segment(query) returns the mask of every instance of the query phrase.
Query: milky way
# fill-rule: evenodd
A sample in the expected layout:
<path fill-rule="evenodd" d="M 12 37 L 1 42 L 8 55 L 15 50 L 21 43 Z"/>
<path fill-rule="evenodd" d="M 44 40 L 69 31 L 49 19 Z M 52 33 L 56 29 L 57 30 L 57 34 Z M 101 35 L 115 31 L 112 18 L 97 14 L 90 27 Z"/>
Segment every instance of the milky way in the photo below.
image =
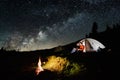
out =
<path fill-rule="evenodd" d="M 93 22 L 97 21 L 98 25 L 98 31 L 102 31 L 106 29 L 106 25 L 112 25 L 120 22 L 120 14 L 119 16 L 120 10 L 120 1 L 118 0 L 0 0 L 0 47 L 4 47 L 5 49 L 12 50 L 26 51 L 42 49 L 51 48 L 56 46 L 63 45 L 73 42 L 85 37 L 85 35 L 89 33 L 91 30 Z"/>

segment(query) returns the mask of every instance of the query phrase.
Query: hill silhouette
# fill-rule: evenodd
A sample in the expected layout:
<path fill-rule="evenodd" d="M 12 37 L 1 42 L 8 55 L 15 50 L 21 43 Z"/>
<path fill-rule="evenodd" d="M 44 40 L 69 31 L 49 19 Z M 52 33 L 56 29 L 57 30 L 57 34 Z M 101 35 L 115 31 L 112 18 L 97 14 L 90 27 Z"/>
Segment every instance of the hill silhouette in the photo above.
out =
<path fill-rule="evenodd" d="M 72 49 L 72 48 L 76 46 L 76 44 L 79 40 L 75 42 L 71 43 L 67 45 L 60 46 L 50 49 L 43 50 L 29 51 L 24 52 L 14 51 L 7 51 L 3 49 L 5 48 L 1 48 L 0 53 L 0 64 L 1 62 L 0 69 L 0 79 L 7 80 L 46 80 L 50 79 L 55 80 L 99 80 L 112 79 L 114 80 L 120 77 L 118 75 L 117 73 L 119 73 L 119 49 L 120 47 L 118 47 L 120 44 L 119 34 L 120 30 L 120 25 L 118 24 L 114 24 L 112 27 L 106 26 L 106 30 L 102 32 L 99 32 L 97 31 L 98 27 L 97 23 L 95 21 L 93 24 L 93 27 L 90 33 L 85 36 L 88 38 L 92 38 L 97 40 L 103 43 L 106 47 L 105 49 L 99 52 L 89 52 L 85 53 L 85 54 L 81 52 L 77 52 L 73 54 L 70 53 Z M 35 76 L 34 72 L 35 68 L 31 69 L 25 66 L 30 66 L 37 65 L 37 63 L 38 59 L 40 56 L 42 61 L 46 61 L 46 58 L 52 55 L 64 57 L 65 57 L 72 62 L 75 62 L 79 64 L 84 63 L 87 69 L 86 70 L 84 73 L 77 74 L 73 76 L 65 76 L 62 74 L 57 74 L 54 72 L 53 72 L 46 70 L 42 73 L 41 73 L 37 76 Z"/>

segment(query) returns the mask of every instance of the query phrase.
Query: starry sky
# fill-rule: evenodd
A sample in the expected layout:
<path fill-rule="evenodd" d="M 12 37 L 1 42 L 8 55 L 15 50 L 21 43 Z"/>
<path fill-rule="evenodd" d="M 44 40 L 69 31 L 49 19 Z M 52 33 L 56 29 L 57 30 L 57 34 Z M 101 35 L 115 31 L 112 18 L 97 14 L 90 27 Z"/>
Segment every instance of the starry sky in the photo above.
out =
<path fill-rule="evenodd" d="M 63 45 L 73 42 L 85 37 L 85 35 L 91 32 L 92 25 L 95 20 L 98 24 L 98 31 L 102 31 L 106 29 L 106 24 L 110 25 L 115 24 L 120 22 L 120 1 L 118 0 L 0 0 L 0 48 L 3 47 L 8 50 L 31 51 L 30 50 L 46 49 L 51 48 L 52 48 L 56 46 Z"/>

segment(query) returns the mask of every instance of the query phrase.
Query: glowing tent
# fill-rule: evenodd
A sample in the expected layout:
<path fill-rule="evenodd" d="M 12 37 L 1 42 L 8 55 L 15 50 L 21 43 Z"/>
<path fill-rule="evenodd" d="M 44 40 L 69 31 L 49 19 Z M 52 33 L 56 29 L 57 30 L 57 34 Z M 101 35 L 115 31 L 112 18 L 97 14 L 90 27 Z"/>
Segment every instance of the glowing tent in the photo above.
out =
<path fill-rule="evenodd" d="M 105 48 L 105 46 L 103 44 L 96 40 L 91 38 L 86 38 L 81 40 L 76 44 L 78 48 L 74 48 L 71 53 L 74 53 L 76 51 L 89 52 L 93 52 L 91 51 L 95 52 L 99 52 L 98 51 Z"/>

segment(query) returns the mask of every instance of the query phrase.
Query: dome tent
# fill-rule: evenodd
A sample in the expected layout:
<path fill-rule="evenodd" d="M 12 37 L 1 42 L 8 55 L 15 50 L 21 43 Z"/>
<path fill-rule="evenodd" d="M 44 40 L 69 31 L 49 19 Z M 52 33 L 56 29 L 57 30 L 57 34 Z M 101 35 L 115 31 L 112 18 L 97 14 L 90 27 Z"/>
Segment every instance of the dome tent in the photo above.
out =
<path fill-rule="evenodd" d="M 97 40 L 90 38 L 85 38 L 81 40 L 76 44 L 79 48 L 76 49 L 75 47 L 72 51 L 72 53 L 76 51 L 89 52 L 93 52 L 91 51 L 96 52 L 97 52 L 101 49 L 104 49 L 105 47 L 102 43 Z"/>

